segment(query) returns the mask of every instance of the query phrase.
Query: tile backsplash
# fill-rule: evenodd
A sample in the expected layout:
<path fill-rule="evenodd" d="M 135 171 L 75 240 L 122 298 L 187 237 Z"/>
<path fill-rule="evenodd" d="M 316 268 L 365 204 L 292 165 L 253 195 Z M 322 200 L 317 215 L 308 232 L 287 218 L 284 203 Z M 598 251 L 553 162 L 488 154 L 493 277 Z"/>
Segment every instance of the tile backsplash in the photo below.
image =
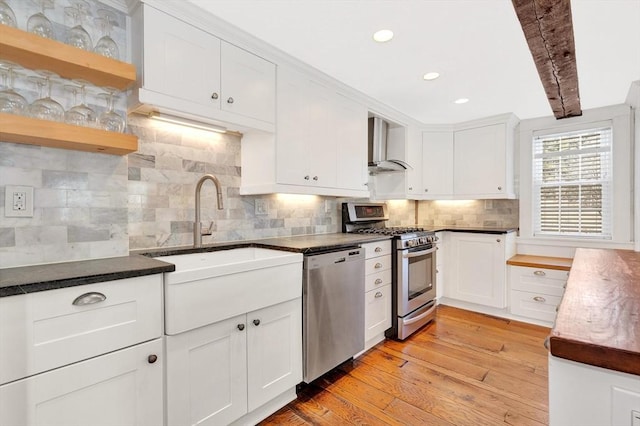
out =
<path fill-rule="evenodd" d="M 7 143 L 0 143 L 0 200 L 4 200 L 5 185 L 34 186 L 34 218 L 9 218 L 4 216 L 4 203 L 0 203 L 0 268 L 26 265 L 127 255 L 133 249 L 191 245 L 195 210 L 195 184 L 203 174 L 215 174 L 223 185 L 224 210 L 217 210 L 214 185 L 207 181 L 202 188 L 202 222 L 206 227 L 213 221 L 212 236 L 203 236 L 203 243 L 334 232 L 341 232 L 341 203 L 347 199 L 313 196 L 277 195 L 239 196 L 241 135 L 212 133 L 153 122 L 145 117 L 133 115 L 129 117 L 129 131 L 139 136 L 139 150 L 127 156 L 118 156 Z M 518 200 L 480 200 L 476 201 L 418 201 L 418 223 L 423 226 L 518 226 Z M 415 223 L 416 202 L 404 200 L 388 201 L 390 216 L 389 226 L 409 226 Z"/>

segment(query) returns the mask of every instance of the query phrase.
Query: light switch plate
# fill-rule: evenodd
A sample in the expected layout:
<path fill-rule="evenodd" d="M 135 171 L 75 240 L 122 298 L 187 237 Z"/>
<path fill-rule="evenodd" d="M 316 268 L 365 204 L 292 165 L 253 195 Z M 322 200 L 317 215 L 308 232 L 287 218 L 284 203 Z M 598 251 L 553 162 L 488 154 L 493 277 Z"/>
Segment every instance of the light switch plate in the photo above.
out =
<path fill-rule="evenodd" d="M 34 197 L 34 188 L 29 186 L 21 186 L 7 185 L 5 188 L 5 217 L 33 217 Z"/>

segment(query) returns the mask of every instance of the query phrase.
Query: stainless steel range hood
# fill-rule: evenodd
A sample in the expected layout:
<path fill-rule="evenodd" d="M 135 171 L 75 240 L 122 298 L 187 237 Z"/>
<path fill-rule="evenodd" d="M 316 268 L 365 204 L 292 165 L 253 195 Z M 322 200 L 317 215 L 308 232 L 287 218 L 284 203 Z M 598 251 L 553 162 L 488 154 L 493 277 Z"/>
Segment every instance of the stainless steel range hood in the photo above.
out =
<path fill-rule="evenodd" d="M 368 169 L 370 174 L 386 173 L 391 172 L 403 172 L 412 166 L 401 160 L 387 158 L 388 123 L 379 117 L 370 117 L 368 123 Z"/>

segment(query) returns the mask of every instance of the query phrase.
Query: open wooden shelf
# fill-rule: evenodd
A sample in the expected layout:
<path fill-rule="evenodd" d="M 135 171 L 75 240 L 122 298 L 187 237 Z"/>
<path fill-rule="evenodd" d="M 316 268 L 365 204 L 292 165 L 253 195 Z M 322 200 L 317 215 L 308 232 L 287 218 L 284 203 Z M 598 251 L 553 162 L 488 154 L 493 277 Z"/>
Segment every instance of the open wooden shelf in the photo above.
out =
<path fill-rule="evenodd" d="M 134 65 L 109 58 L 90 52 L 53 40 L 47 39 L 25 31 L 0 24 L 0 58 L 14 62 L 26 68 L 34 70 L 48 70 L 68 79 L 82 79 L 102 87 L 111 87 L 124 91 L 136 81 L 136 70 Z"/>
<path fill-rule="evenodd" d="M 49 147 L 119 155 L 125 155 L 138 150 L 138 139 L 135 135 L 111 132 L 102 130 L 31 118 L 17 115 L 0 113 L 0 141 Z"/>

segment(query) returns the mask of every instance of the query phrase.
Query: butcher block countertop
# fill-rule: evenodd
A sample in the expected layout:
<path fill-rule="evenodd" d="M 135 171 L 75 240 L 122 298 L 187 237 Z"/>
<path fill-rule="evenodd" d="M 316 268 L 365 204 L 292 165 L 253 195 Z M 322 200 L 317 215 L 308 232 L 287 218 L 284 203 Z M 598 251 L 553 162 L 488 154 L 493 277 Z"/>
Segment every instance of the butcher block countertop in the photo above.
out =
<path fill-rule="evenodd" d="M 550 338 L 550 353 L 557 357 L 631 374 L 640 375 L 640 252 L 625 250 L 577 249 L 565 291 Z"/>
<path fill-rule="evenodd" d="M 506 261 L 508 265 L 547 269 L 569 271 L 571 267 L 573 259 L 569 258 L 529 255 L 517 254 Z"/>

